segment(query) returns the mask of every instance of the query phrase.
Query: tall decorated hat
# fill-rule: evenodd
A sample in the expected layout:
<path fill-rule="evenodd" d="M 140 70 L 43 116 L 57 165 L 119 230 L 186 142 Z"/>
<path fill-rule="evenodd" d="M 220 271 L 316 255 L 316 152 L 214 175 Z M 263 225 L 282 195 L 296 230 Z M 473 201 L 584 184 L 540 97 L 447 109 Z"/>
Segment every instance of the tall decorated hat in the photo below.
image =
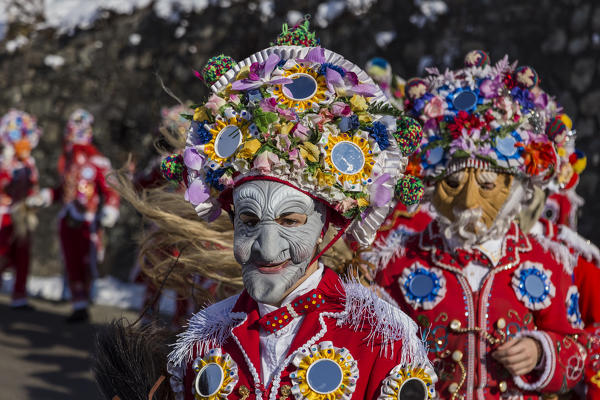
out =
<path fill-rule="evenodd" d="M 30 149 L 35 148 L 38 144 L 41 131 L 37 125 L 37 121 L 34 117 L 27 113 L 19 110 L 11 109 L 8 113 L 4 115 L 0 121 L 0 138 L 5 143 L 9 143 L 13 146 L 19 146 L 26 142 Z"/>
<path fill-rule="evenodd" d="M 319 46 L 319 42 L 308 28 L 308 20 L 292 28 L 284 30 L 273 45 L 239 62 L 222 55 L 212 58 L 197 75 L 209 86 L 212 92 L 207 101 L 194 106 L 185 150 L 178 162 L 177 155 L 164 160 L 163 169 L 167 176 L 182 177 L 187 186 L 186 197 L 196 208 L 212 204 L 215 217 L 221 208 L 230 210 L 232 189 L 249 180 L 270 180 L 288 185 L 329 206 L 329 222 L 348 230 L 359 243 L 367 243 L 375 233 L 377 226 L 385 216 L 394 197 L 405 203 L 417 202 L 422 194 L 422 183 L 413 177 L 403 176 L 408 156 L 416 150 L 421 138 L 420 128 L 414 120 L 404 116 L 389 103 L 381 90 L 363 70 L 340 55 Z"/>
<path fill-rule="evenodd" d="M 71 143 L 84 145 L 91 143 L 93 134 L 92 127 L 94 120 L 94 118 L 92 114 L 86 110 L 82 109 L 76 109 L 70 116 L 65 129 L 65 140 Z"/>
<path fill-rule="evenodd" d="M 527 178 L 541 184 L 547 183 L 555 176 L 559 163 L 557 149 L 564 137 L 563 132 L 552 128 L 561 110 L 554 99 L 540 88 L 538 75 L 533 68 L 510 63 L 506 56 L 492 67 L 488 54 L 482 51 L 472 51 L 465 57 L 465 68 L 440 72 L 436 69 L 429 69 L 427 77 L 410 79 L 406 84 L 405 110 L 422 124 L 424 135 L 420 152 L 411 160 L 410 171 L 432 181 L 466 167 L 475 167 L 505 172 Z"/>

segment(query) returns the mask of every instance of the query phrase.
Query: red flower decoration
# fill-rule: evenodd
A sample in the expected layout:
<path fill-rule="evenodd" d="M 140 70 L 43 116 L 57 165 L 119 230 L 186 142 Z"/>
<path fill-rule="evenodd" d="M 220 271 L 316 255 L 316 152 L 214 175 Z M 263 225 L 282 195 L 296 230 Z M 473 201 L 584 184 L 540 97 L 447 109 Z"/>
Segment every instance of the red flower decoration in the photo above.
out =
<path fill-rule="evenodd" d="M 487 122 L 481 120 L 475 115 L 462 110 L 457 114 L 452 122 L 448 124 L 448 128 L 451 134 L 452 139 L 456 139 L 462 135 L 463 130 L 470 134 L 474 130 L 478 129 L 480 130 L 487 127 Z"/>
<path fill-rule="evenodd" d="M 543 142 L 533 142 L 526 146 L 522 155 L 527 174 L 531 176 L 535 176 L 539 175 L 555 165 L 556 164 L 555 153 L 551 144 Z"/>

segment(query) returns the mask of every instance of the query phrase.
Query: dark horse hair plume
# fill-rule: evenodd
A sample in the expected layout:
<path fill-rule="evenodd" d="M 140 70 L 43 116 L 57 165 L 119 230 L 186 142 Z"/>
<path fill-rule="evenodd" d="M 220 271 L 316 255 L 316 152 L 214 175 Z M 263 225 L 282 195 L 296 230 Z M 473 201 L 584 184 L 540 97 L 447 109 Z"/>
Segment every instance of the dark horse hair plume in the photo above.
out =
<path fill-rule="evenodd" d="M 169 385 L 169 375 L 167 371 L 167 357 L 169 350 L 169 344 L 172 334 L 167 328 L 154 323 L 142 326 L 126 324 L 124 320 L 116 320 L 99 330 L 96 337 L 96 349 L 93 359 L 93 370 L 96 381 L 104 398 L 110 400 L 174 400 L 175 396 Z"/>

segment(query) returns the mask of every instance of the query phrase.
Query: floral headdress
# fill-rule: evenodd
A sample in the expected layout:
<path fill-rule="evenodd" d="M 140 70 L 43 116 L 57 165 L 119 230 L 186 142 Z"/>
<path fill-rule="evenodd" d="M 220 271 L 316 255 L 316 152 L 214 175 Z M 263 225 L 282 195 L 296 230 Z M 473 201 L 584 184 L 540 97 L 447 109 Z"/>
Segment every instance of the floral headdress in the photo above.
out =
<path fill-rule="evenodd" d="M 361 222 L 353 234 L 364 228 L 378 211 L 387 210 L 394 195 L 401 201 L 409 204 L 419 200 L 423 190 L 422 183 L 417 179 L 403 175 L 408 156 L 415 151 L 421 139 L 421 129 L 415 121 L 404 116 L 386 100 L 385 96 L 364 71 L 338 54 L 319 47 L 306 22 L 281 34 L 274 46 L 254 54 L 237 64 L 227 56 L 215 56 L 198 75 L 210 86 L 213 93 L 204 104 L 195 105 L 186 145 L 182 158 L 183 166 L 178 163 L 176 156 L 167 159 L 163 165 L 166 175 L 184 178 L 187 184 L 186 198 L 195 205 L 213 202 L 215 210 L 229 207 L 231 188 L 250 179 L 267 179 L 287 184 L 330 206 L 338 217 L 337 223 L 346 226 L 355 219 Z"/>
<path fill-rule="evenodd" d="M 94 120 L 94 118 L 92 114 L 86 110 L 82 109 L 76 109 L 70 116 L 65 129 L 65 136 L 67 141 L 71 143 L 84 145 L 92 143 L 93 132 L 92 127 Z"/>
<path fill-rule="evenodd" d="M 491 67 L 488 55 L 482 51 L 472 51 L 465 58 L 465 68 L 439 73 L 437 69 L 428 69 L 430 75 L 423 79 L 415 78 L 407 81 L 405 106 L 407 111 L 422 123 L 424 134 L 420 153 L 413 158 L 409 169 L 412 173 L 434 180 L 466 167 L 485 168 L 509 173 L 532 179 L 536 182 L 548 182 L 555 174 L 558 166 L 556 148 L 564 138 L 552 129 L 561 109 L 552 98 L 540 88 L 538 75 L 533 68 L 509 63 L 507 56 Z"/>
<path fill-rule="evenodd" d="M 25 139 L 29 142 L 30 149 L 36 147 L 39 141 L 41 131 L 37 125 L 36 118 L 25 112 L 19 110 L 11 109 L 8 113 L 4 115 L 0 121 L 0 137 L 3 142 L 9 143 L 12 145 Z"/>

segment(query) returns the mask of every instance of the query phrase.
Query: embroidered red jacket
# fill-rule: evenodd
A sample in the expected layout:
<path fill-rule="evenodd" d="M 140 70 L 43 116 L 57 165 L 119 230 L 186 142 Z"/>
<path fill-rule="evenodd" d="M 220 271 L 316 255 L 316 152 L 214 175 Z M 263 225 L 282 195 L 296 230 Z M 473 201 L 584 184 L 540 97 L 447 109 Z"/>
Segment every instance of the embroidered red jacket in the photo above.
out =
<path fill-rule="evenodd" d="M 371 262 L 377 262 L 381 268 L 376 280 L 398 303 L 401 308 L 428 331 L 429 354 L 440 380 L 437 390 L 443 398 L 454 398 L 453 392 L 467 399 L 487 399 L 513 395 L 517 398 L 541 398 L 540 392 L 554 392 L 565 391 L 574 386 L 581 378 L 586 352 L 571 336 L 581 332 L 569 322 L 567 310 L 571 307 L 568 291 L 572 284 L 570 276 L 551 254 L 532 238 L 523 234 L 514 222 L 503 241 L 501 258 L 495 266 L 488 264 L 478 291 L 471 289 L 467 274 L 473 273 L 464 269 L 476 255 L 448 251 L 437 224 L 433 222 L 420 234 L 402 237 L 393 232 L 375 245 L 374 251 L 366 256 Z M 490 354 L 508 338 L 523 335 L 533 337 L 541 343 L 545 353 L 539 367 L 526 376 L 512 377 Z"/>
<path fill-rule="evenodd" d="M 356 283 L 345 283 L 332 271 L 326 268 L 317 289 L 324 301 L 321 307 L 305 315 L 283 363 L 278 366 L 268 387 L 262 384 L 259 338 L 259 315 L 257 303 L 244 291 L 238 296 L 234 296 L 200 311 L 190 320 L 188 328 L 180 337 L 170 357 L 171 385 L 181 399 L 194 399 L 194 393 L 199 390 L 207 390 L 219 398 L 238 399 L 278 399 L 315 398 L 314 388 L 319 375 L 325 380 L 320 384 L 336 386 L 334 398 L 375 399 L 382 396 L 382 385 L 386 392 L 381 399 L 393 399 L 402 381 L 407 381 L 406 371 L 428 383 L 426 395 L 433 397 L 435 378 L 422 343 L 417 336 L 417 326 L 406 315 L 378 298 L 368 289 Z M 339 385 L 326 374 L 310 375 L 311 367 L 324 358 L 339 361 L 344 381 Z M 220 385 L 202 387 L 207 381 L 202 368 L 212 362 L 219 364 L 234 379 L 217 381 Z M 321 392 L 329 392 L 330 388 L 321 388 Z M 404 364 L 404 370 L 400 370 L 400 364 Z M 194 371 L 194 359 L 197 367 Z"/>
<path fill-rule="evenodd" d="M 548 241 L 555 243 L 559 243 L 569 248 L 569 254 L 572 258 L 571 262 L 574 266 L 573 275 L 575 289 L 570 288 L 571 296 L 578 298 L 580 307 L 580 315 L 571 315 L 572 319 L 585 326 L 587 337 L 588 360 L 585 373 L 587 388 L 586 399 L 600 399 L 600 292 L 597 287 L 600 282 L 600 251 L 596 246 L 565 225 L 556 225 L 547 219 L 540 219 L 539 223 L 542 231 L 539 239 L 542 243 Z"/>
<path fill-rule="evenodd" d="M 10 225 L 12 220 L 11 215 L 12 207 L 26 198 L 36 193 L 38 189 L 38 171 L 33 158 L 29 157 L 27 160 L 19 161 L 15 159 L 8 163 L 4 164 L 0 164 L 0 227 Z"/>
<path fill-rule="evenodd" d="M 108 159 L 100 154 L 96 148 L 91 145 L 73 145 L 72 150 L 63 154 L 59 160 L 58 168 L 61 179 L 60 186 L 52 191 L 52 199 L 62 201 L 70 215 L 74 218 L 91 222 L 96 216 L 100 204 L 118 209 L 119 199 L 118 193 L 107 184 L 106 177 L 111 167 Z"/>

